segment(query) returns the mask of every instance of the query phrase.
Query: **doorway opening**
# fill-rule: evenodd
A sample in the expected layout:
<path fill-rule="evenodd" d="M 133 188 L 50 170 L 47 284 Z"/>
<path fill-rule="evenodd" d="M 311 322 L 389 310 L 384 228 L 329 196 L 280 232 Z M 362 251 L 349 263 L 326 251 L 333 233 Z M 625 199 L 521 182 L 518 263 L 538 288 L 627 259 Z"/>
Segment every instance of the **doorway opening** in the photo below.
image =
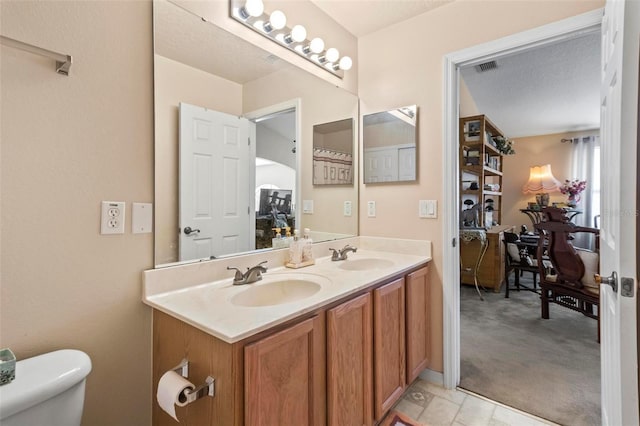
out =
<path fill-rule="evenodd" d="M 444 184 L 445 204 L 451 213 L 446 216 L 443 241 L 452 241 L 451 245 L 443 248 L 444 270 L 444 289 L 443 294 L 444 324 L 444 385 L 448 388 L 454 388 L 460 384 L 461 377 L 460 338 L 460 249 L 457 244 L 459 240 L 460 194 L 459 122 L 460 70 L 465 67 L 475 66 L 524 51 L 555 43 L 587 33 L 598 30 L 602 20 L 602 10 L 591 12 L 498 40 L 469 48 L 446 56 L 444 66 L 445 81 L 444 160 Z"/>
<path fill-rule="evenodd" d="M 298 225 L 300 176 L 299 169 L 300 150 L 296 148 L 300 137 L 300 99 L 295 99 L 245 114 L 245 117 L 255 123 L 255 132 L 254 143 L 250 143 L 250 150 L 255 165 L 252 169 L 251 184 L 252 188 L 251 213 L 253 217 L 253 241 L 255 241 L 255 249 L 266 249 L 274 247 L 274 242 L 278 234 L 284 237 Z"/>

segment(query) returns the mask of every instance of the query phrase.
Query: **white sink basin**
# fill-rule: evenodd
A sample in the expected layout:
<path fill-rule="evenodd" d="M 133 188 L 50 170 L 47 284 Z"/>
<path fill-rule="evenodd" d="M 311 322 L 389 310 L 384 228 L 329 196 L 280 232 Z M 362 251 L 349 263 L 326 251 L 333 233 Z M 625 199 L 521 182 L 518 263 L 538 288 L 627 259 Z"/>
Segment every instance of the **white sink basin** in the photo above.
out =
<path fill-rule="evenodd" d="M 294 302 L 308 298 L 319 292 L 322 288 L 323 284 L 329 284 L 331 281 L 323 277 L 315 276 L 311 276 L 307 277 L 302 274 L 292 274 L 290 275 L 272 276 L 270 277 L 264 276 L 263 280 L 253 284 L 245 285 L 246 289 L 235 295 L 229 299 L 231 303 L 238 306 L 251 307 L 260 307 L 271 306 Z"/>
<path fill-rule="evenodd" d="M 381 269 L 387 268 L 393 266 L 395 263 L 387 259 L 377 258 L 361 258 L 359 259 L 347 259 L 340 262 L 339 268 L 346 270 L 357 271 L 361 271 Z"/>

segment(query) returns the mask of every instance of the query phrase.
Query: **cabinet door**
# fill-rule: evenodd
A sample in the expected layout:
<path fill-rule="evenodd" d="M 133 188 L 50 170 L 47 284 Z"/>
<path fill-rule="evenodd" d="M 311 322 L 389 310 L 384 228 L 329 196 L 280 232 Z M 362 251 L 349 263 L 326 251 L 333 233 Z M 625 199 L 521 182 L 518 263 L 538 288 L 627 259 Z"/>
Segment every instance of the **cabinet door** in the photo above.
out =
<path fill-rule="evenodd" d="M 371 294 L 367 293 L 327 311 L 327 363 L 328 425 L 371 425 L 373 421 L 372 402 L 373 398 L 372 381 L 372 333 Z"/>
<path fill-rule="evenodd" d="M 321 414 L 324 407 L 320 407 L 323 400 L 320 394 L 326 391 L 316 385 L 321 382 L 325 372 L 323 365 L 325 348 L 323 344 L 321 319 L 316 316 L 256 342 L 245 347 L 245 426 L 282 426 L 321 425 L 325 420 Z"/>
<path fill-rule="evenodd" d="M 404 278 L 397 280 L 378 288 L 373 291 L 374 301 L 374 404 L 376 420 L 381 420 L 383 416 L 401 395 L 405 387 L 406 375 L 405 370 L 405 311 Z"/>
<path fill-rule="evenodd" d="M 426 368 L 429 360 L 430 350 L 430 317 L 429 312 L 430 294 L 430 290 L 428 278 L 428 267 L 425 267 L 415 272 L 410 274 L 406 278 L 406 326 L 407 376 L 407 383 L 413 382 L 418 376 L 420 372 Z"/>

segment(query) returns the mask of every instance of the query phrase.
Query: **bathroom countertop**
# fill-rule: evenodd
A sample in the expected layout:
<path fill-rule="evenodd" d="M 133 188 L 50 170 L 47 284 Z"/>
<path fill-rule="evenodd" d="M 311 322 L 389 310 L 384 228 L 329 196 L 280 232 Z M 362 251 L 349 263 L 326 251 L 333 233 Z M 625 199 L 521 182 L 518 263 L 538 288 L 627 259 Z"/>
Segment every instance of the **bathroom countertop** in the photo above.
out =
<path fill-rule="evenodd" d="M 175 284 L 175 289 L 159 292 L 154 292 L 145 287 L 144 303 L 185 322 L 228 343 L 233 343 L 355 293 L 360 290 L 411 270 L 430 261 L 430 249 L 415 251 L 421 254 L 410 254 L 379 250 L 381 244 L 369 244 L 373 249 L 359 247 L 357 253 L 349 253 L 348 260 L 333 262 L 328 256 L 316 259 L 315 265 L 297 269 L 281 267 L 270 268 L 263 276 L 263 280 L 247 285 L 232 285 L 232 278 L 227 278 L 205 283 L 183 287 Z M 231 301 L 234 296 L 253 287 L 267 284 L 279 279 L 310 279 L 320 284 L 320 291 L 304 299 L 278 305 L 253 307 L 239 306 Z M 374 268 L 363 270 L 345 270 L 341 265 L 360 259 L 381 259 L 382 263 Z M 145 286 L 152 284 L 145 282 Z"/>

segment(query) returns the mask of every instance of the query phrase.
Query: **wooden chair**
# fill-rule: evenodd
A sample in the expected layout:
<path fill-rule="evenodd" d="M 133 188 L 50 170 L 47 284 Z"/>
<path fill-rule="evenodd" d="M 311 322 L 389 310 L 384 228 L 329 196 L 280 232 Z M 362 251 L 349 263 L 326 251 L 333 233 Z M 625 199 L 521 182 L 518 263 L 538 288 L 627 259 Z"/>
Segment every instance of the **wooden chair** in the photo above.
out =
<path fill-rule="evenodd" d="M 534 253 L 537 248 L 537 243 L 530 244 L 522 242 L 517 234 L 510 232 L 504 232 L 503 242 L 505 246 L 505 298 L 509 298 L 510 290 L 520 291 L 521 289 L 537 292 L 537 276 L 539 272 L 538 263 L 537 259 L 530 257 L 536 255 Z M 531 272 L 533 275 L 533 288 L 520 284 L 520 277 L 524 272 Z M 511 288 L 509 281 L 510 271 L 514 271 L 514 280 L 515 288 Z M 529 249 L 531 249 L 531 256 L 529 254 Z"/>
<path fill-rule="evenodd" d="M 543 208 L 544 221 L 534 225 L 540 234 L 540 239 L 537 250 L 537 257 L 540 275 L 541 297 L 541 314 L 544 319 L 549 319 L 549 303 L 554 303 L 579 312 L 598 321 L 598 342 L 600 331 L 599 285 L 595 281 L 594 275 L 599 272 L 599 229 L 576 226 L 571 223 L 562 209 L 551 207 Z M 576 249 L 571 243 L 574 234 L 585 232 L 595 235 L 596 247 L 595 251 Z M 547 254 L 551 267 L 547 268 L 543 262 L 543 255 Z"/>

